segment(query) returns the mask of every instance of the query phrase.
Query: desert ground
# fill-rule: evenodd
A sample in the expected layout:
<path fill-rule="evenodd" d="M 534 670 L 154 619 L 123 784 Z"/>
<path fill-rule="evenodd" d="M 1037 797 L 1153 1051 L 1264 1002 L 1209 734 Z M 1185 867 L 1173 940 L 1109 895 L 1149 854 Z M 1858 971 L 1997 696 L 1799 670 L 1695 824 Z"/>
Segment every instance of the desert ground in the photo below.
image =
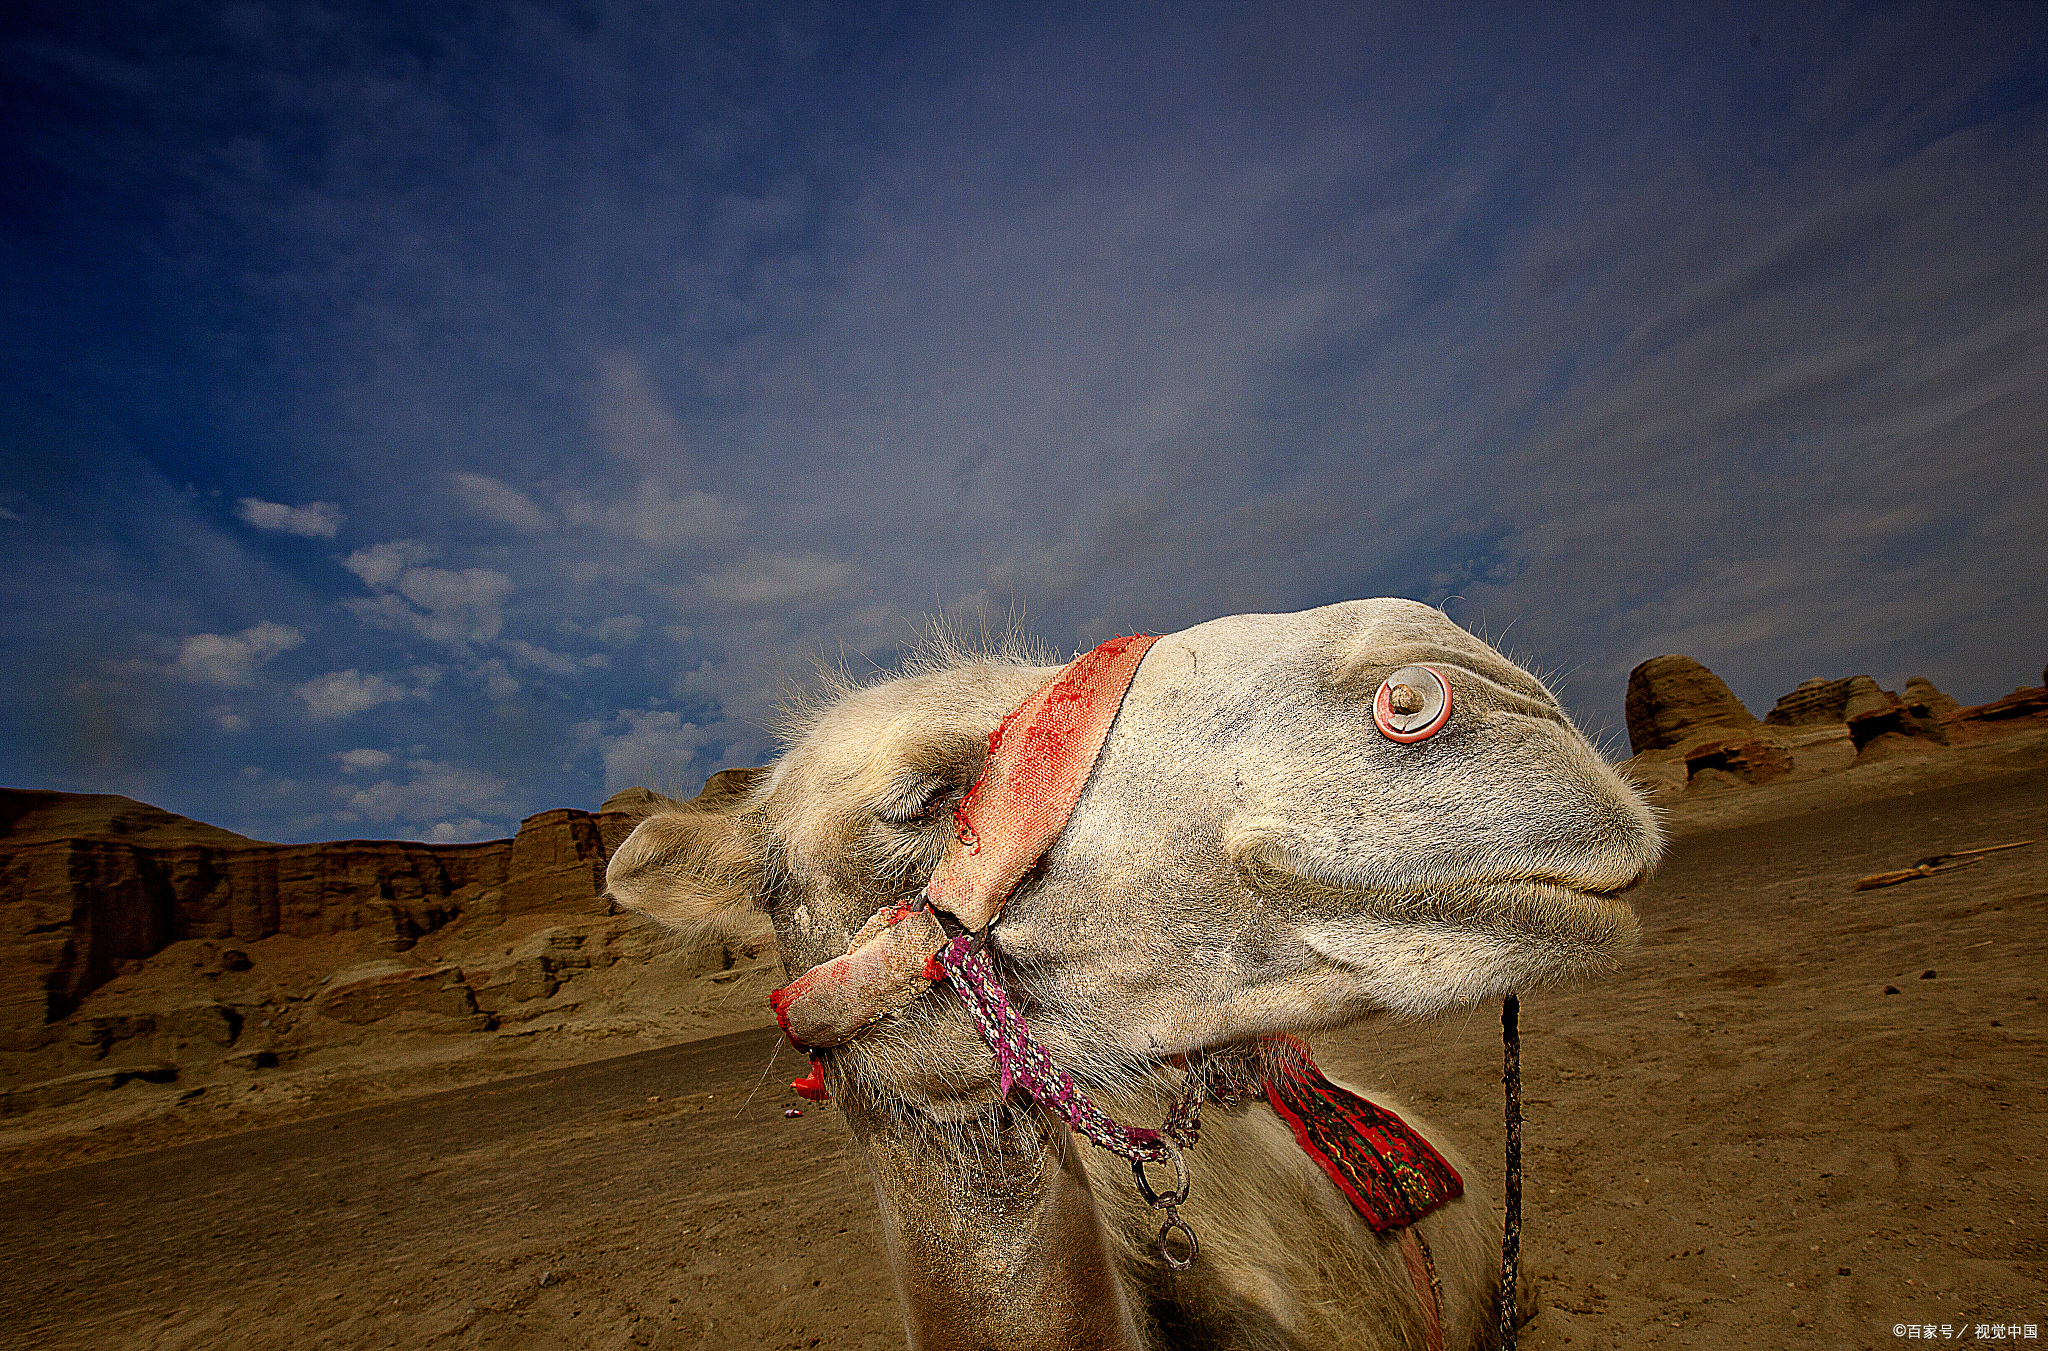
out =
<path fill-rule="evenodd" d="M 1640 951 L 1611 980 L 1524 996 L 1525 1257 L 1542 1305 L 1520 1341 L 1527 1348 L 1894 1346 L 1929 1324 L 1937 1341 L 2048 1323 L 2048 1010 L 2048 739 L 2028 736 L 1942 760 L 1905 758 L 1820 779 L 1710 795 L 1672 810 L 1667 862 L 1634 897 L 1644 926 Z M 35 1347 L 801 1348 L 902 1346 L 903 1333 L 864 1175 L 830 1106 L 785 1117 L 799 1061 L 769 1025 L 607 1059 L 602 1039 L 560 1044 L 543 1072 L 489 1079 L 534 1060 L 459 1065 L 469 1087 L 377 1102 L 435 1081 L 415 1055 L 382 1082 L 326 1079 L 267 1109 L 79 1117 L 9 1151 L 0 1188 L 0 1322 L 11 1344 Z M 1452 1135 L 1500 1191 L 1497 1005 L 1421 1023 L 1385 1021 L 1313 1038 L 1327 1070 L 1393 1092 Z M 1942 853 L 2031 838 L 2041 843 L 1882 890 L 1852 891 L 1854 879 Z"/>

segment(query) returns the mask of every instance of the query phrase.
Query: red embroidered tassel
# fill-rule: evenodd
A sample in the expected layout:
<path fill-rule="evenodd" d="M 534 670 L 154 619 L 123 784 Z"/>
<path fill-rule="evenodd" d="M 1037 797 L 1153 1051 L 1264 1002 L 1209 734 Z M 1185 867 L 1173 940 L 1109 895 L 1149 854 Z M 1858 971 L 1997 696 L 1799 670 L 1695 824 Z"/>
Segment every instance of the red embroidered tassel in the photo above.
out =
<path fill-rule="evenodd" d="M 811 1068 L 809 1075 L 793 1081 L 792 1087 L 801 1097 L 814 1102 L 823 1102 L 829 1100 L 829 1093 L 823 1080 L 822 1073 L 823 1067 L 820 1060 L 812 1058 L 810 1062 Z"/>

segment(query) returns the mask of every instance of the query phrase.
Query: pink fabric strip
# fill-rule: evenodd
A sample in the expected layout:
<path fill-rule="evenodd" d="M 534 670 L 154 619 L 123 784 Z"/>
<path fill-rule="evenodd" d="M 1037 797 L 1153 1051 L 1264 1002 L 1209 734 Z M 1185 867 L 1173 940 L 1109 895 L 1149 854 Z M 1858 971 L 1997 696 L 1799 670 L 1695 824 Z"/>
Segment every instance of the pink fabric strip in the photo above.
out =
<path fill-rule="evenodd" d="M 920 997 L 931 981 L 925 974 L 929 957 L 947 942 L 940 924 L 929 912 L 901 913 L 874 938 L 835 959 L 812 968 L 788 985 L 772 992 L 769 1000 L 786 1035 L 799 1049 L 810 1050 L 840 1046 L 871 1024 Z"/>
<path fill-rule="evenodd" d="M 1019 881 L 1061 834 L 1092 770 L 1140 662 L 1156 637 L 1138 636 L 1111 640 L 1080 656 L 1009 715 L 994 733 L 983 775 L 961 804 L 958 836 L 925 890 L 934 905 L 953 914 L 970 930 L 981 931 L 994 919 Z"/>
<path fill-rule="evenodd" d="M 986 929 L 1023 875 L 1060 835 L 1088 779 L 1143 655 L 1157 638 L 1142 636 L 1112 639 L 1082 655 L 1016 707 L 993 732 L 983 774 L 956 811 L 957 834 L 926 890 L 933 903 L 977 932 Z M 778 1020 L 792 1043 L 805 1051 L 842 1045 L 872 1023 L 917 999 L 939 974 L 929 963 L 947 939 L 931 913 L 900 910 L 879 912 L 855 937 L 850 951 L 810 970 L 769 996 Z"/>

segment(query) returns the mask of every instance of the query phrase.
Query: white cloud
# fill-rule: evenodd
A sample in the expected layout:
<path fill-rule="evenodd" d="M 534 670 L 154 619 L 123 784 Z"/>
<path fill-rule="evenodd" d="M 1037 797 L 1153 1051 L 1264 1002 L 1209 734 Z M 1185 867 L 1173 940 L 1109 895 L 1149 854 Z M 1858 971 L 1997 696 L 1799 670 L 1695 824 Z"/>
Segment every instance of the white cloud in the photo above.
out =
<path fill-rule="evenodd" d="M 592 398 L 592 421 L 601 445 L 613 458 L 648 468 L 671 465 L 689 458 L 689 449 L 679 423 L 648 382 L 642 363 L 632 352 L 620 350 L 610 354 L 600 362 L 599 381 Z"/>
<path fill-rule="evenodd" d="M 335 758 L 345 772 L 352 772 L 381 769 L 391 763 L 392 757 L 389 753 L 373 748 L 358 748 L 335 754 Z"/>
<path fill-rule="evenodd" d="M 418 758 L 405 764 L 412 777 L 402 783 L 384 779 L 349 794 L 346 810 L 357 817 L 379 823 L 402 822 L 417 826 L 446 825 L 452 833 L 472 837 L 484 830 L 484 817 L 503 818 L 515 813 L 507 797 L 509 782 L 487 772 Z"/>
<path fill-rule="evenodd" d="M 423 563 L 434 555 L 434 549 L 418 541 L 402 539 L 378 543 L 352 553 L 343 560 L 343 565 L 374 589 L 382 590 L 391 587 L 408 567 Z"/>
<path fill-rule="evenodd" d="M 480 663 L 467 674 L 473 679 L 481 681 L 488 697 L 497 701 L 509 699 L 521 690 L 520 682 L 510 674 L 509 668 L 502 658 L 492 657 Z"/>
<path fill-rule="evenodd" d="M 599 751 L 604 767 L 604 783 L 607 794 L 628 786 L 662 786 L 675 784 L 687 771 L 695 754 L 709 740 L 705 729 L 685 721 L 673 710 L 624 710 L 607 724 L 599 720 L 582 723 L 574 729 L 579 741 Z"/>
<path fill-rule="evenodd" d="M 547 673 L 564 677 L 573 677 L 583 673 L 586 667 L 576 659 L 550 650 L 520 639 L 511 639 L 505 645 L 519 660 Z"/>
<path fill-rule="evenodd" d="M 249 726 L 247 718 L 235 712 L 231 707 L 223 705 L 208 709 L 208 716 L 223 733 L 233 734 L 245 730 Z"/>
<path fill-rule="evenodd" d="M 407 604 L 403 597 L 389 592 L 374 596 L 349 598 L 343 601 L 344 607 L 365 623 L 402 633 L 421 633 L 429 618 Z"/>
<path fill-rule="evenodd" d="M 424 691 L 407 689 L 381 675 L 365 675 L 356 668 L 326 673 L 298 686 L 296 691 L 305 702 L 312 717 L 321 720 L 343 717 L 386 703 L 398 701 L 413 696 L 424 697 Z"/>
<path fill-rule="evenodd" d="M 458 497 L 470 510 L 483 517 L 522 533 L 543 533 L 552 527 L 552 518 L 526 494 L 494 478 L 473 472 L 459 471 L 450 476 Z"/>
<path fill-rule="evenodd" d="M 595 628 L 595 637 L 606 646 L 617 648 L 628 646 L 637 641 L 645 625 L 644 619 L 638 614 L 621 614 L 604 619 Z"/>
<path fill-rule="evenodd" d="M 609 534 L 661 549 L 697 546 L 731 538 L 742 514 L 738 506 L 715 494 L 697 490 L 679 490 L 659 478 L 644 478 L 633 491 L 597 502 L 576 494 L 564 495 L 563 506 L 571 521 L 579 525 L 593 525 Z"/>
<path fill-rule="evenodd" d="M 610 460 L 626 469 L 632 488 L 592 498 L 579 492 L 563 493 L 560 505 L 570 521 L 661 550 L 695 546 L 731 537 L 743 513 L 735 502 L 687 484 L 697 464 L 681 425 L 654 388 L 638 356 L 622 349 L 603 358 L 590 399 L 590 420 L 594 438 Z"/>
<path fill-rule="evenodd" d="M 496 637 L 503 627 L 503 604 L 513 589 L 512 579 L 504 573 L 482 568 L 467 568 L 459 571 L 433 568 L 411 568 L 398 578 L 398 592 L 426 612 L 418 626 L 423 635 L 443 642 L 486 641 Z"/>
<path fill-rule="evenodd" d="M 265 621 L 234 635 L 196 634 L 184 639 L 172 668 L 175 675 L 194 682 L 229 687 L 247 686 L 254 681 L 257 668 L 304 643 L 303 634 L 291 626 Z"/>
<path fill-rule="evenodd" d="M 855 568 L 842 560 L 808 552 L 796 554 L 779 553 L 750 555 L 744 562 L 722 571 L 701 576 L 698 581 L 705 593 L 714 599 L 742 605 L 752 605 L 824 599 L 844 592 L 856 578 Z"/>
<path fill-rule="evenodd" d="M 446 569 L 421 565 L 433 551 L 414 540 L 397 540 L 374 545 L 350 554 L 343 563 L 378 594 L 345 602 L 350 610 L 366 622 L 419 635 L 454 647 L 496 639 L 503 627 L 503 605 L 515 586 L 507 574 L 486 568 Z"/>
<path fill-rule="evenodd" d="M 316 501 L 297 507 L 245 497 L 237 500 L 234 514 L 245 523 L 260 530 L 281 532 L 308 538 L 333 538 L 346 518 L 335 503 Z"/>

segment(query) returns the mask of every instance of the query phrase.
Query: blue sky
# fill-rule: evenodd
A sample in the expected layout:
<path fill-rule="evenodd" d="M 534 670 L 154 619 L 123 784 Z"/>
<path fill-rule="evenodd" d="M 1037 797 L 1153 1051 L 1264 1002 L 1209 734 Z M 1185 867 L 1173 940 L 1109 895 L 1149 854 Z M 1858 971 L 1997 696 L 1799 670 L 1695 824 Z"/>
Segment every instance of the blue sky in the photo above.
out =
<path fill-rule="evenodd" d="M 265 839 L 495 837 L 525 814 L 643 782 L 687 792 L 719 766 L 763 761 L 779 684 L 819 659 L 887 665 L 930 613 L 1009 615 L 1056 649 L 1233 614 L 1392 593 L 1436 602 L 1551 677 L 1584 727 L 1617 733 L 1626 672 L 1663 651 L 1703 659 L 1758 711 L 1809 675 L 1927 676 L 1968 703 L 2038 679 L 2048 633 L 2048 4 L 1993 2 L 1874 6 L 843 6 L 47 4 L 3 22 L 0 434 L 0 783 L 131 794 Z"/>

